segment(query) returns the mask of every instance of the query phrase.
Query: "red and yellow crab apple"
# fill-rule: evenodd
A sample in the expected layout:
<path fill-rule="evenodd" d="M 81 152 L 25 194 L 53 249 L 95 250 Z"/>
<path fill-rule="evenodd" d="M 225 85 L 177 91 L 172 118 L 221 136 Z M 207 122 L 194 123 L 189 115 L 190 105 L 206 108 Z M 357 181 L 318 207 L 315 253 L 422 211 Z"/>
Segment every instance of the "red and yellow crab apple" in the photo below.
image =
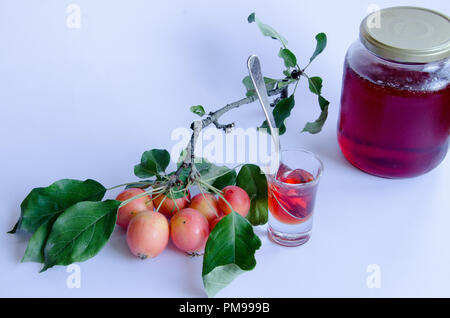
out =
<path fill-rule="evenodd" d="M 176 213 L 172 218 L 170 222 L 170 233 L 172 240 L 176 247 L 185 252 L 190 253 L 199 252 L 203 250 L 206 244 L 210 232 L 209 228 L 209 224 L 205 216 L 198 211 L 191 208 L 186 208 Z"/>
<path fill-rule="evenodd" d="M 250 208 L 250 199 L 246 191 L 241 188 L 237 186 L 226 186 L 222 191 L 223 199 L 221 196 L 218 201 L 218 205 L 221 211 L 226 215 L 231 213 L 232 209 L 245 218 L 249 212 Z"/>
<path fill-rule="evenodd" d="M 192 198 L 189 208 L 195 209 L 205 216 L 207 220 L 211 223 L 215 219 L 221 215 L 219 207 L 217 198 L 213 194 L 209 193 L 200 193 Z"/>
<path fill-rule="evenodd" d="M 169 239 L 169 225 L 165 216 L 158 212 L 150 211 L 140 213 L 131 219 L 127 231 L 127 243 L 132 254 L 142 259 L 153 258 L 159 255 L 164 250 L 168 243 Z"/>
<path fill-rule="evenodd" d="M 123 228 L 126 229 L 131 219 L 140 212 L 149 210 L 153 210 L 153 204 L 150 195 L 146 195 L 136 199 L 119 208 L 118 213 L 117 219 L 116 223 Z M 142 189 L 136 188 L 131 188 L 125 190 L 119 194 L 116 198 L 116 200 L 121 201 L 125 201 L 146 192 Z"/>
<path fill-rule="evenodd" d="M 175 199 L 170 198 L 163 194 L 156 195 L 153 200 L 154 206 L 160 212 L 170 218 L 176 213 L 181 210 L 185 208 L 189 205 L 190 199 L 190 194 L 188 190 L 187 195 L 183 197 Z"/>

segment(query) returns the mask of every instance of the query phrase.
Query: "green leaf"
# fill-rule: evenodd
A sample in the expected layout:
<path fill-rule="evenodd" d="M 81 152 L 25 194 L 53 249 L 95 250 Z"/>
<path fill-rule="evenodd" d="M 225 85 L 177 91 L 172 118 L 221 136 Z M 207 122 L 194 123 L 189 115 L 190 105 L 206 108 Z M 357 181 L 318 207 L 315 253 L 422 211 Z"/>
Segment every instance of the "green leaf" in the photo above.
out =
<path fill-rule="evenodd" d="M 242 81 L 247 91 L 246 93 L 246 97 L 256 96 L 256 91 L 254 88 L 253 82 L 252 81 L 250 77 L 251 76 L 246 76 Z"/>
<path fill-rule="evenodd" d="M 247 21 L 248 19 L 248 23 L 256 22 L 255 21 L 255 14 L 254 12 L 249 15 Z"/>
<path fill-rule="evenodd" d="M 199 170 L 202 180 L 207 183 L 220 190 L 230 185 L 234 185 L 236 181 L 236 171 L 225 166 L 218 166 L 214 164 L 210 163 L 208 169 Z M 202 159 L 205 160 L 207 159 Z"/>
<path fill-rule="evenodd" d="M 316 134 L 321 131 L 327 119 L 328 115 L 328 111 L 329 101 L 324 98 L 321 94 L 322 86 L 322 79 L 319 77 L 308 77 L 309 87 L 310 91 L 318 96 L 318 101 L 321 111 L 319 118 L 313 122 L 308 122 L 305 126 L 302 132 L 308 132 L 312 134 Z"/>
<path fill-rule="evenodd" d="M 311 62 L 320 54 L 321 54 L 326 47 L 327 43 L 327 37 L 325 33 L 318 33 L 315 38 L 317 42 L 315 51 L 314 52 L 310 59 L 310 63 Z"/>
<path fill-rule="evenodd" d="M 34 233 L 29 240 L 27 248 L 21 262 L 31 262 L 44 263 L 44 248 L 53 225 L 57 217 L 55 217 L 40 226 Z"/>
<path fill-rule="evenodd" d="M 97 201 L 102 200 L 106 190 L 101 184 L 96 181 L 90 179 L 83 181 L 68 179 L 64 179 L 58 181 L 47 187 L 43 188 L 34 188 L 21 204 L 21 216 L 16 225 L 9 233 L 14 233 L 18 230 L 22 230 L 33 233 L 42 225 L 54 217 L 60 214 L 69 207 L 81 201 Z"/>
<path fill-rule="evenodd" d="M 322 96 L 319 96 L 318 98 L 318 102 L 321 109 L 321 111 L 325 111 L 329 109 L 328 108 L 329 104 L 331 103 Z"/>
<path fill-rule="evenodd" d="M 196 106 L 194 106 L 190 107 L 190 111 L 195 114 L 201 117 L 205 115 L 206 112 L 205 111 L 203 107 L 204 106 L 198 105 Z"/>
<path fill-rule="evenodd" d="M 242 82 L 247 90 L 254 90 L 254 85 L 252 81 L 250 76 L 246 76 L 242 81 Z"/>
<path fill-rule="evenodd" d="M 241 269 L 238 265 L 231 263 L 233 264 L 229 264 L 218 266 L 212 271 L 208 274 L 203 276 L 203 281 L 206 293 L 207 293 L 208 297 L 213 297 L 221 290 L 231 283 L 236 277 L 245 272 L 245 271 Z"/>
<path fill-rule="evenodd" d="M 285 121 L 290 115 L 291 111 L 295 105 L 295 102 L 294 95 L 291 95 L 290 97 L 280 100 L 275 107 L 274 106 L 273 113 L 274 119 L 278 129 L 279 129 L 279 136 L 283 135 L 286 131 Z M 270 133 L 269 127 L 268 126 L 267 121 L 264 121 L 264 122 L 260 128 L 264 128 L 268 129 L 268 133 Z"/>
<path fill-rule="evenodd" d="M 319 77 L 310 77 L 312 78 L 308 78 L 309 88 L 311 92 L 317 95 L 319 95 L 321 94 L 322 84 L 322 79 Z"/>
<path fill-rule="evenodd" d="M 251 204 L 249 213 L 247 217 L 251 224 L 256 226 L 266 224 L 268 220 L 268 189 L 266 176 L 257 165 L 247 164 L 242 167 L 236 179 L 236 185 L 245 190 L 251 199 Z"/>
<path fill-rule="evenodd" d="M 195 157 L 194 162 L 196 168 L 198 172 L 202 173 L 206 172 L 211 166 L 213 164 L 208 160 L 205 158 L 199 157 Z"/>
<path fill-rule="evenodd" d="M 290 78 L 291 76 L 291 72 L 288 70 L 284 70 L 283 73 L 286 77 Z"/>
<path fill-rule="evenodd" d="M 251 13 L 247 20 L 250 24 L 251 23 L 255 22 L 262 33 L 265 36 L 271 37 L 272 39 L 279 40 L 284 47 L 286 47 L 288 42 L 287 41 L 284 37 L 279 34 L 275 29 L 268 25 L 263 23 L 263 22 L 256 17 L 255 13 Z"/>
<path fill-rule="evenodd" d="M 237 213 L 233 211 L 219 222 L 212 231 L 207 242 L 205 249 L 202 274 L 204 286 L 207 294 L 210 298 L 214 296 L 237 276 L 243 272 L 252 270 L 256 266 L 255 253 L 261 246 L 261 241 L 254 233 L 252 225 L 244 218 Z"/>
<path fill-rule="evenodd" d="M 220 190 L 229 185 L 234 185 L 236 180 L 236 171 L 225 166 L 218 166 L 210 162 L 205 158 L 195 157 L 195 167 L 200 174 L 203 181 L 207 183 Z M 184 168 L 179 175 L 179 179 L 185 184 L 190 172 L 190 168 Z M 185 194 L 178 192 L 171 195 L 169 193 L 169 197 L 177 199 L 175 198 L 183 197 Z M 181 187 L 175 190 L 183 189 Z"/>
<path fill-rule="evenodd" d="M 170 153 L 166 150 L 154 149 L 149 151 L 144 152 L 141 158 L 141 163 L 134 167 L 134 172 L 137 177 L 142 178 L 149 178 L 165 171 L 170 162 Z"/>
<path fill-rule="evenodd" d="M 249 97 L 254 96 L 256 95 L 256 91 L 254 87 L 253 83 L 250 77 L 251 76 L 246 76 L 242 81 L 247 90 L 247 92 L 246 96 Z M 278 83 L 278 80 L 266 77 L 264 77 L 264 81 L 266 86 L 266 90 L 269 91 L 275 88 L 277 83 Z"/>
<path fill-rule="evenodd" d="M 53 225 L 52 229 L 45 246 L 45 263 L 41 272 L 56 265 L 68 265 L 77 262 L 82 262 L 96 255 L 103 247 L 110 237 L 114 229 L 117 216 L 117 210 L 121 202 L 114 200 L 107 200 L 102 202 L 80 202 L 69 208 L 59 216 Z"/>
<path fill-rule="evenodd" d="M 230 169 L 224 166 L 220 167 L 217 167 L 217 172 L 221 175 L 217 177 L 212 184 L 212 186 L 220 190 L 230 185 L 234 185 L 235 184 L 237 175 L 235 170 Z"/>
<path fill-rule="evenodd" d="M 285 49 L 281 48 L 279 52 L 279 57 L 281 57 L 284 61 L 284 65 L 289 68 L 290 67 L 295 67 L 297 64 L 297 59 L 295 55 L 288 49 L 284 48 Z"/>
<path fill-rule="evenodd" d="M 316 121 L 307 123 L 302 131 L 303 132 L 308 132 L 312 134 L 316 134 L 320 132 L 322 129 L 325 123 L 328 116 L 328 111 L 329 101 L 324 98 L 321 96 L 319 96 L 318 99 L 321 110 L 321 113 L 319 117 Z"/>
<path fill-rule="evenodd" d="M 278 81 L 275 79 L 270 78 L 266 77 L 264 77 L 265 87 L 266 85 L 266 90 L 269 91 L 275 88 Z"/>

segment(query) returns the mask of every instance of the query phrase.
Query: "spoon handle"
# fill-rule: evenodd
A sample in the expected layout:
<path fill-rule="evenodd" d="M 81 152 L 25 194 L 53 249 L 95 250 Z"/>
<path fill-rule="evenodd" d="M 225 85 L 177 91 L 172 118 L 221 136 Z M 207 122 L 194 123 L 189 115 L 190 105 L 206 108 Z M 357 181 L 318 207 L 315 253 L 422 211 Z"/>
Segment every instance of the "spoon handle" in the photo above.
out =
<path fill-rule="evenodd" d="M 247 64 L 249 72 L 250 77 L 253 83 L 259 100 L 265 115 L 274 142 L 277 150 L 280 146 L 278 131 L 276 129 L 277 127 L 273 116 L 271 110 L 266 87 L 262 73 L 259 58 L 255 55 L 251 55 L 248 59 Z"/>

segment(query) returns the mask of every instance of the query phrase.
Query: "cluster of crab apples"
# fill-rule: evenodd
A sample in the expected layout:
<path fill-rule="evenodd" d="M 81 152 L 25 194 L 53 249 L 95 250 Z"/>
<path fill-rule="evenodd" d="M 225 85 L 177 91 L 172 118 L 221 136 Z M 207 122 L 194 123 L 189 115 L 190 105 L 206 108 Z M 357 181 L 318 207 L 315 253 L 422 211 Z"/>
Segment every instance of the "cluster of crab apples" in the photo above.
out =
<path fill-rule="evenodd" d="M 144 190 L 137 188 L 126 189 L 117 196 L 117 201 L 125 201 L 134 197 L 138 197 L 118 209 L 117 224 L 127 230 L 127 243 L 132 254 L 142 259 L 153 258 L 159 255 L 166 247 L 170 239 L 179 250 L 190 254 L 201 253 L 204 249 L 210 233 L 222 218 L 234 211 L 246 218 L 250 208 L 250 199 L 245 190 L 236 186 L 228 186 L 223 189 L 220 198 L 210 193 L 199 193 L 192 198 L 188 190 L 186 196 L 174 199 L 162 194 L 157 195 L 154 199 L 150 195 L 146 195 Z"/>

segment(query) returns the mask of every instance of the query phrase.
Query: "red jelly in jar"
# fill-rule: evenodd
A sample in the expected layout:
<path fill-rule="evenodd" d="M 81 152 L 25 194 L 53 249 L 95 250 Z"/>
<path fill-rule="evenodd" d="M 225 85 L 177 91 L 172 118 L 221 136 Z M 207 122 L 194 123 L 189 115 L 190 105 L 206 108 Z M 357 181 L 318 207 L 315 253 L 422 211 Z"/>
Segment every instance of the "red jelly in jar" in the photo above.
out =
<path fill-rule="evenodd" d="M 378 176 L 392 178 L 402 178 L 418 176 L 436 167 L 444 158 L 447 152 L 449 143 L 450 121 L 450 19 L 444 15 L 425 9 L 409 7 L 396 7 L 381 10 L 370 15 L 361 23 L 360 39 L 350 47 L 345 60 L 340 115 L 338 126 L 338 141 L 343 154 L 353 165 L 364 171 Z"/>

